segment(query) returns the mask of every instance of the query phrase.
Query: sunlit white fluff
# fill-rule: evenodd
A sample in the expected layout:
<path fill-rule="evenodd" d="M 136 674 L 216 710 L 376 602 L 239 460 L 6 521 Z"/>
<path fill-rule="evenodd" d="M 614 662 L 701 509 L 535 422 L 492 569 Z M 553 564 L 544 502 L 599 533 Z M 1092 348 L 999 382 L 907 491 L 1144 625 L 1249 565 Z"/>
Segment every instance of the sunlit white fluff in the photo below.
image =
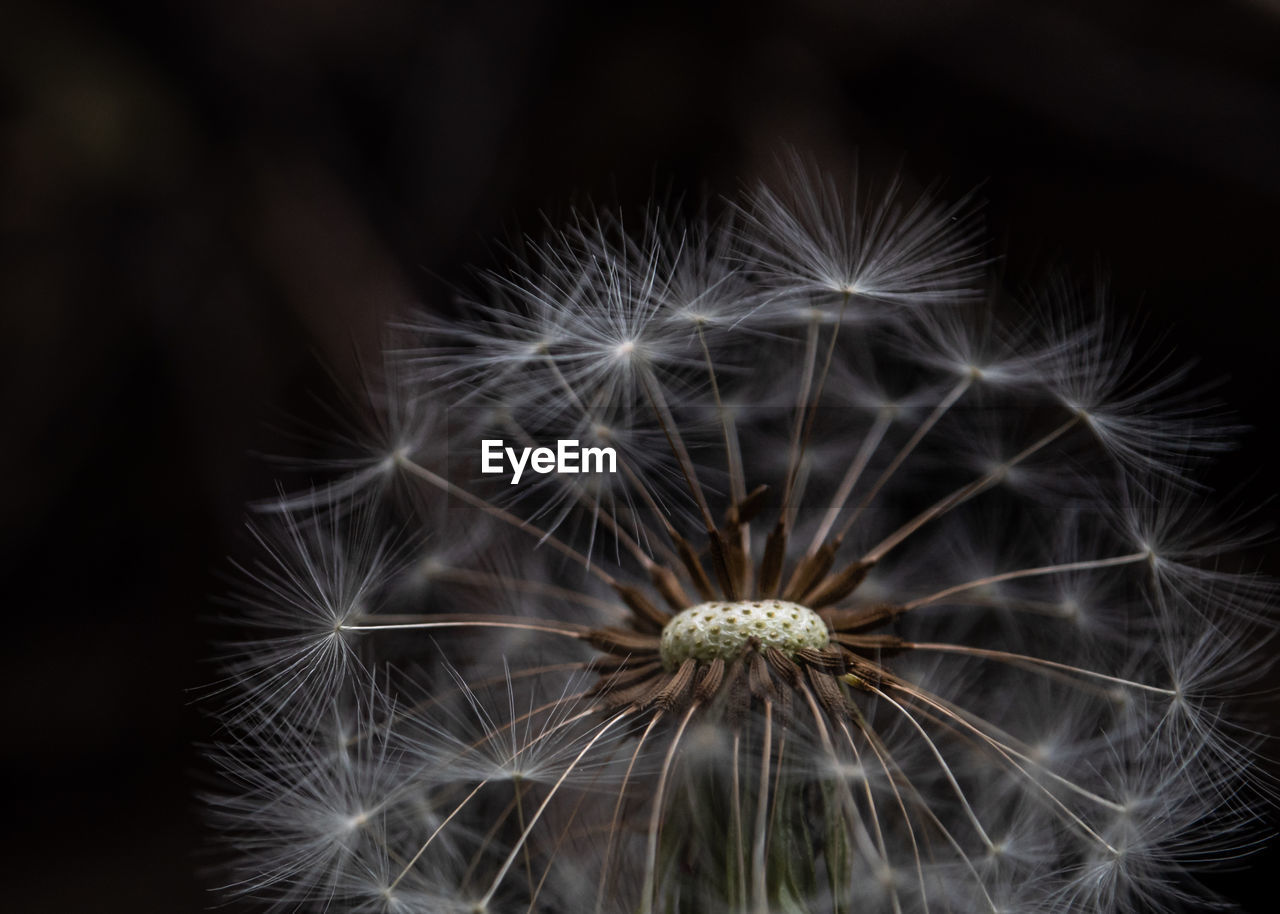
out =
<path fill-rule="evenodd" d="M 424 772 L 419 761 L 406 754 L 388 725 L 396 713 L 375 688 L 358 700 L 351 694 L 316 710 L 303 730 L 297 720 L 283 718 L 267 729 L 241 735 L 214 758 L 238 792 L 212 798 L 215 817 L 229 830 L 244 857 L 228 890 L 265 899 L 269 910 L 330 909 L 389 912 L 414 909 L 408 901 L 423 894 L 442 895 L 442 878 L 462 866 L 457 834 L 436 843 L 429 858 L 434 876 L 427 880 L 418 872 L 397 881 L 389 871 L 391 850 L 438 826 L 442 818 L 413 783 Z"/>
<path fill-rule="evenodd" d="M 976 228 L 972 208 L 962 203 L 946 208 L 924 194 L 910 195 L 895 179 L 886 189 L 870 190 L 856 177 L 844 183 L 793 160 L 794 176 L 781 187 L 759 186 L 743 207 L 749 256 L 781 291 L 825 293 L 836 301 L 852 296 L 907 305 L 954 301 L 979 291 L 981 260 L 976 248 Z"/>
<path fill-rule="evenodd" d="M 436 467 L 447 457 L 448 413 L 434 391 L 423 383 L 422 375 L 397 355 L 398 347 L 408 342 L 402 334 L 388 333 L 385 339 L 386 351 L 380 363 L 367 369 L 360 388 L 336 406 L 326 405 L 325 413 L 333 423 L 329 428 L 304 430 L 298 435 L 321 449 L 323 454 L 305 461 L 276 459 L 314 475 L 306 487 L 260 501 L 255 507 L 263 513 L 289 514 L 299 517 L 325 511 L 347 511 L 413 497 L 395 489 L 402 481 L 405 460 Z"/>
<path fill-rule="evenodd" d="M 240 578 L 232 597 L 243 612 L 239 620 L 253 637 L 228 648 L 224 658 L 227 676 L 218 688 L 232 696 L 237 726 L 268 729 L 297 727 L 328 708 L 336 696 L 349 690 L 352 682 L 363 682 L 366 670 L 357 644 L 358 636 L 346 629 L 369 613 L 402 565 L 392 532 L 376 529 L 370 512 L 357 509 L 330 510 L 331 501 L 311 494 L 322 507 L 313 508 L 300 498 L 301 512 L 252 521 L 247 529 L 256 549 L 254 558 L 239 566 Z"/>

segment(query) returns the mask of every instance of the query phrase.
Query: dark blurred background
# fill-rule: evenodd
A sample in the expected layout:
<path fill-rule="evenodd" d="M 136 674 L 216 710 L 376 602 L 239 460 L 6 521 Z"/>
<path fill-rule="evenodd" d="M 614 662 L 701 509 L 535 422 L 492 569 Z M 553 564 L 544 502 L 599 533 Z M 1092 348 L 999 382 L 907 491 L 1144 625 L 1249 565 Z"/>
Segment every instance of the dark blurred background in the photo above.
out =
<path fill-rule="evenodd" d="M 190 690 L 212 680 L 209 616 L 249 498 L 271 494 L 272 468 L 252 453 L 297 449 L 276 431 L 282 416 L 316 414 L 320 399 L 376 346 L 381 321 L 408 305 L 443 306 L 471 263 L 492 263 L 492 241 L 588 198 L 637 207 L 655 193 L 726 194 L 777 169 L 776 155 L 788 147 L 839 168 L 859 157 L 862 173 L 940 184 L 943 198 L 979 189 L 993 253 L 1014 288 L 1058 268 L 1090 284 L 1101 268 L 1121 312 L 1136 315 L 1182 357 L 1198 357 L 1200 380 L 1224 379 L 1218 392 L 1254 430 L 1210 479 L 1225 491 L 1244 483 L 1254 502 L 1273 496 L 1280 289 L 1280 4 L 1275 0 L 986 0 L 796 1 L 783 8 L 748 0 L 693 9 L 677 1 L 630 7 L 548 0 L 439 4 L 386 0 L 130 3 L 8 0 L 0 11 L 0 381 L 0 559 L 7 576 L 0 755 L 17 809 L 5 815 L 2 908 L 19 912 L 190 912 L 213 904 L 202 869 L 198 741 L 209 732 Z M 1272 911 L 1274 849 L 1213 882 L 1255 912 Z M 1256 556 L 1275 573 L 1274 549 Z"/>

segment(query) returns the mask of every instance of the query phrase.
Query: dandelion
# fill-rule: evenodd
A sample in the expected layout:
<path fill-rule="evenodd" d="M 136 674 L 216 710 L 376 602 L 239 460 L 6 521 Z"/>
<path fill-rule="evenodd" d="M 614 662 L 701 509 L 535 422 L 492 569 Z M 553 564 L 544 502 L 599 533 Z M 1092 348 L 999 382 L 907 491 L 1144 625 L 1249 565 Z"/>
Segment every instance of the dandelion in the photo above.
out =
<path fill-rule="evenodd" d="M 1250 774 L 1261 738 L 1235 717 L 1232 701 L 1264 661 L 1271 585 L 1226 562 L 1244 534 L 1213 519 L 1192 469 L 1226 432 L 1178 393 L 1182 373 L 1153 374 L 1136 341 L 1061 293 L 1032 305 L 1022 326 L 1005 326 L 983 290 L 969 215 L 890 192 L 874 201 L 800 167 L 785 190 L 757 189 L 721 221 L 687 226 L 654 214 L 634 238 L 619 217 L 583 213 L 506 272 L 488 274 L 461 319 L 407 321 L 370 390 L 370 435 L 341 434 L 349 448 L 328 484 L 280 496 L 255 528 L 260 557 L 245 568 L 244 610 L 263 632 L 229 668 L 227 727 L 217 755 L 231 788 L 213 801 L 240 850 L 230 891 L 261 899 L 268 910 L 704 912 L 1139 911 L 1207 901 L 1195 868 L 1256 846 L 1266 785 Z M 480 471 L 485 440 L 533 450 L 565 439 L 615 451 L 617 463 L 524 478 Z"/>

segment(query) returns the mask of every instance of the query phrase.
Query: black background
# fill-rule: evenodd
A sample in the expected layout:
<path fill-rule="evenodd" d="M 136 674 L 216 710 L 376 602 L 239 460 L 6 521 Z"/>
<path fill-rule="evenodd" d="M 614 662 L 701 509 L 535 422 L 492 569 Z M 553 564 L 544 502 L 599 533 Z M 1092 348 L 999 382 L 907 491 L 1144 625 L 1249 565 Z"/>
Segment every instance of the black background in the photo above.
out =
<path fill-rule="evenodd" d="M 321 364 L 350 379 L 359 353 L 373 352 L 382 320 L 409 304 L 443 307 L 469 264 L 491 263 L 491 241 L 586 199 L 638 206 L 655 193 L 724 194 L 773 171 L 788 146 L 838 169 L 858 158 L 863 174 L 940 184 L 949 199 L 978 188 L 993 253 L 1013 288 L 1060 269 L 1085 283 L 1106 274 L 1118 311 L 1144 321 L 1149 337 L 1198 364 L 1252 431 L 1210 478 L 1274 520 L 1274 431 L 1280 296 L 1280 2 L 1263 0 L 793 2 L 786 9 L 751 0 L 697 8 L 674 2 L 631 7 L 546 0 L 460 4 L 283 0 L 121 4 L 9 1 L 0 13 L 0 384 L 0 561 L 5 573 L 0 659 L 6 705 L 0 735 L 7 812 L 0 907 L 15 911 L 187 912 L 213 904 L 201 866 L 198 741 L 209 733 L 189 690 L 210 681 L 211 598 L 238 538 L 245 500 L 271 494 L 272 468 L 251 453 L 298 450 L 273 430 L 282 415 L 313 415 L 330 386 Z M 1212 881 L 1252 911 L 1273 910 L 1273 849 Z M 1255 559 L 1275 573 L 1275 550 L 1259 549 Z"/>

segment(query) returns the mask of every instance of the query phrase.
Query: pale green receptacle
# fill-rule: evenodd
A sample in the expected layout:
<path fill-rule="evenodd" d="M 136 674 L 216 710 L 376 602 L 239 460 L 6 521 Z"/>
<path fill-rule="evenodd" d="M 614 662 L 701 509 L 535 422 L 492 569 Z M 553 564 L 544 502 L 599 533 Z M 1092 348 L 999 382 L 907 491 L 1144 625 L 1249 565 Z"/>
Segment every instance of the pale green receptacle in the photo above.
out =
<path fill-rule="evenodd" d="M 713 601 L 696 605 L 680 612 L 666 624 L 661 637 L 661 655 L 665 666 L 670 670 L 689 658 L 705 662 L 719 658 L 729 660 L 737 656 L 750 639 L 754 639 L 763 647 L 773 647 L 789 655 L 804 648 L 821 649 L 829 642 L 827 626 L 815 612 L 799 604 L 777 599 L 755 601 Z"/>

